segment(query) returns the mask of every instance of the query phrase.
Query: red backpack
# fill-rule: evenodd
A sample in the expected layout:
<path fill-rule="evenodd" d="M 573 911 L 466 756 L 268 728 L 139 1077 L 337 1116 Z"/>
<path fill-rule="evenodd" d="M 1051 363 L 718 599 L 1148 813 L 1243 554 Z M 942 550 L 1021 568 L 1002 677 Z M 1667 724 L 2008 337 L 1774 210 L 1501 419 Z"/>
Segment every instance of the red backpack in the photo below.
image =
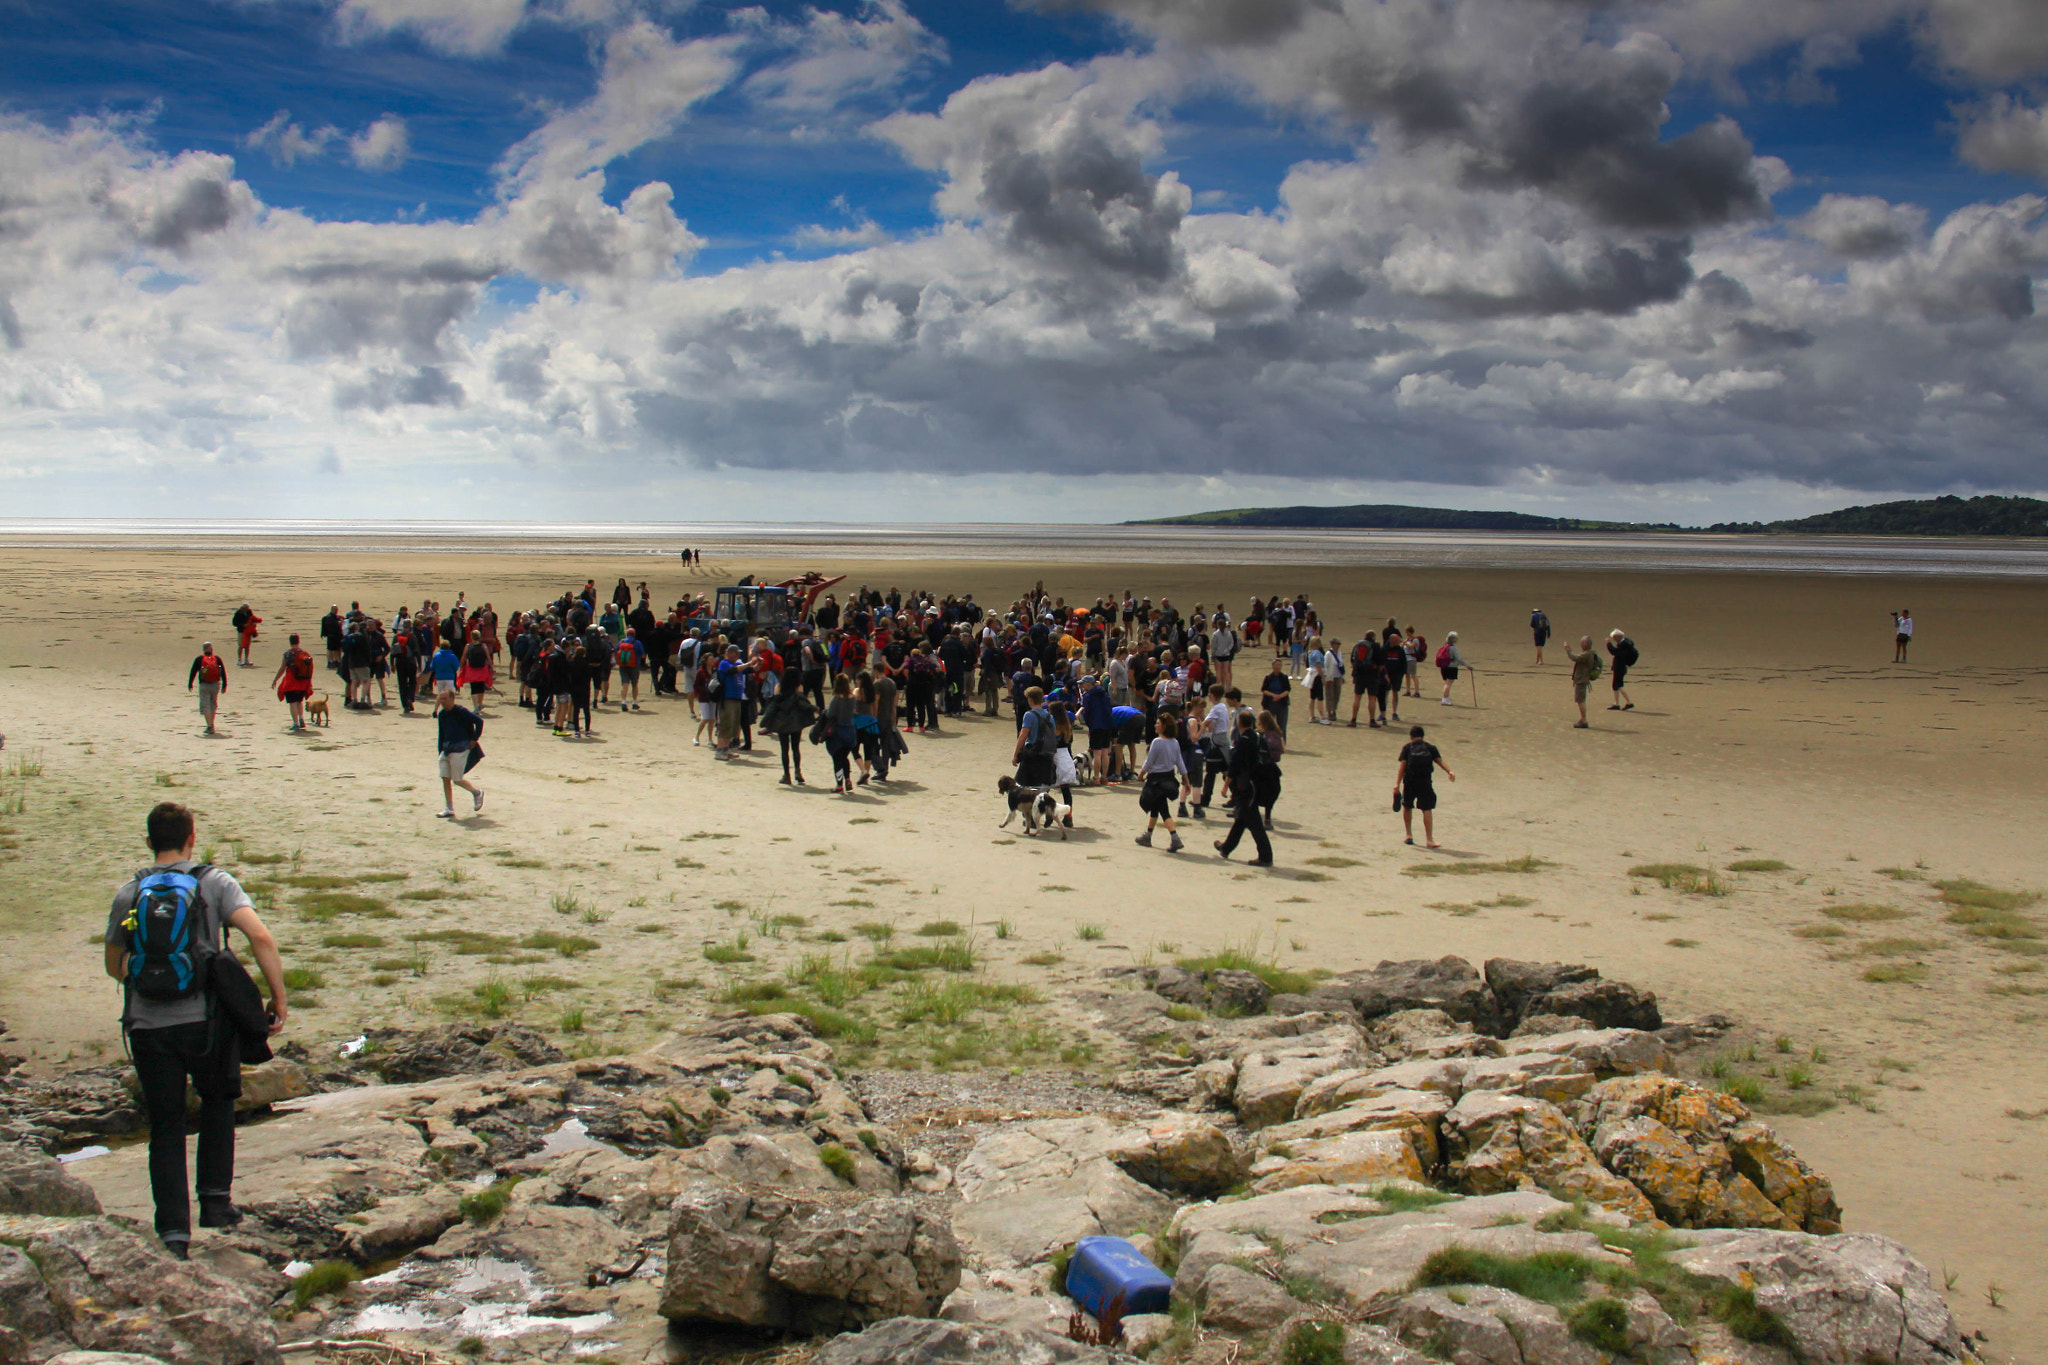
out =
<path fill-rule="evenodd" d="M 224 678 L 224 665 L 220 655 L 202 655 L 200 659 L 199 676 L 200 680 L 211 684 L 221 682 Z"/>
<path fill-rule="evenodd" d="M 1439 669 L 1452 667 L 1451 655 L 1449 643 L 1440 646 L 1435 656 L 1435 664 Z"/>
<path fill-rule="evenodd" d="M 293 680 L 301 682 L 309 682 L 313 679 L 315 670 L 313 656 L 301 649 L 293 649 L 288 662 L 288 673 Z"/>

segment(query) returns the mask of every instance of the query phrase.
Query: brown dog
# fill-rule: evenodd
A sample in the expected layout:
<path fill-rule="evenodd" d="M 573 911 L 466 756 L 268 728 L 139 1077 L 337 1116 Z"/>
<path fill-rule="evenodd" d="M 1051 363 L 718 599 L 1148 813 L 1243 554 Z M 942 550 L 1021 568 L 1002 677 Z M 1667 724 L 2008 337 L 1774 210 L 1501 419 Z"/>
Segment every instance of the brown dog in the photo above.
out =
<path fill-rule="evenodd" d="M 330 714 L 328 694 L 323 691 L 316 691 L 310 695 L 304 706 L 305 714 L 310 722 L 324 727 L 330 724 Z"/>

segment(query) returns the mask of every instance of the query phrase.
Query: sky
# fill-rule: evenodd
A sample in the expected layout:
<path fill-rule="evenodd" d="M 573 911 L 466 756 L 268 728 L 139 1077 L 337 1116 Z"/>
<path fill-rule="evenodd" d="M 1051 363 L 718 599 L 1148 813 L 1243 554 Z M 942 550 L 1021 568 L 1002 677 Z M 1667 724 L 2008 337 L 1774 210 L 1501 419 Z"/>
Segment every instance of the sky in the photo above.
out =
<path fill-rule="evenodd" d="M 491 520 L 1108 521 L 1254 504 L 1388 501 L 1691 523 L 1796 515 L 1894 496 L 2048 490 L 2048 349 L 2034 294 L 2048 263 L 2048 0 L 856 0 L 738 5 L 705 0 L 0 0 L 0 507 L 7 516 L 371 517 Z"/>

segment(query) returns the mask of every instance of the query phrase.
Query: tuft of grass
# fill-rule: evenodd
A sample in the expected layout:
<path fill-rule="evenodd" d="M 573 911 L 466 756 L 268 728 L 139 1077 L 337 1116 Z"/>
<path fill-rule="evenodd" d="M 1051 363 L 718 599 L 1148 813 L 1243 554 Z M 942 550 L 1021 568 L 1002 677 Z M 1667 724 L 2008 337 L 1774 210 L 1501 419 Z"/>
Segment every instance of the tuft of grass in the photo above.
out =
<path fill-rule="evenodd" d="M 1270 959 L 1259 955 L 1253 947 L 1229 946 L 1205 956 L 1176 959 L 1176 965 L 1186 971 L 1239 970 L 1248 971 L 1259 977 L 1274 993 L 1304 993 L 1314 985 L 1314 979 L 1310 974 L 1283 969 Z"/>
<path fill-rule="evenodd" d="M 323 973 L 316 968 L 301 966 L 286 967 L 283 972 L 283 981 L 287 989 L 296 992 L 323 988 L 327 983 Z"/>
<path fill-rule="evenodd" d="M 585 1010 L 580 1007 L 575 1007 L 563 1011 L 558 1018 L 558 1027 L 563 1033 L 579 1034 L 585 1031 Z"/>
<path fill-rule="evenodd" d="M 1754 1105 L 1764 1100 L 1768 1094 L 1761 1078 L 1744 1073 L 1736 1072 L 1727 1075 L 1719 1087 L 1722 1092 L 1746 1104 Z"/>
<path fill-rule="evenodd" d="M 1411 1287 L 1424 1288 L 1460 1285 L 1491 1285 L 1558 1308 L 1574 1303 L 1583 1296 L 1587 1281 L 1596 1277 L 1600 1266 L 1588 1257 L 1566 1251 L 1546 1251 L 1524 1256 L 1501 1255 L 1452 1243 L 1429 1256 L 1415 1276 Z"/>
<path fill-rule="evenodd" d="M 904 1024 L 929 1022 L 942 1026 L 957 1025 L 979 1010 L 1000 1006 L 1037 1003 L 1039 996 L 1027 987 L 967 980 L 948 981 L 940 984 L 919 980 L 907 987 L 896 1014 L 897 1021 Z"/>
<path fill-rule="evenodd" d="M 483 1225 L 492 1222 L 502 1215 L 509 1204 L 510 1197 L 520 1178 L 515 1176 L 496 1179 L 490 1186 L 462 1197 L 458 1205 L 459 1213 L 472 1224 Z"/>
<path fill-rule="evenodd" d="M 2006 891 L 1967 879 L 1954 879 L 1933 883 L 1941 892 L 1941 900 L 1948 905 L 2004 912 L 2023 910 L 2041 901 L 2041 893 L 2029 891 Z"/>
<path fill-rule="evenodd" d="M 1032 966 L 1047 967 L 1058 965 L 1064 961 L 1063 955 L 1055 951 L 1046 951 L 1025 956 L 1020 960 L 1023 964 Z"/>
<path fill-rule="evenodd" d="M 2010 952 L 2034 955 L 2048 951 L 2040 941 L 2043 937 L 2041 926 L 2022 911 L 2040 900 L 2038 893 L 2004 891 L 1967 880 L 1937 882 L 1942 892 L 1941 900 L 1950 907 L 1945 918 L 1947 922 L 1960 926 L 1970 935 L 1990 940 L 1995 946 Z"/>
<path fill-rule="evenodd" d="M 959 923 L 949 919 L 929 921 L 913 931 L 916 935 L 924 937 L 951 937 L 961 935 L 963 931 Z"/>
<path fill-rule="evenodd" d="M 1557 865 L 1531 854 L 1525 854 L 1518 858 L 1502 861 L 1453 861 L 1418 864 L 1404 867 L 1403 874 L 1413 876 L 1472 875 L 1500 873 L 1526 874 L 1538 872 Z"/>
<path fill-rule="evenodd" d="M 1747 872 L 1762 873 L 1780 872 L 1789 870 L 1790 865 L 1782 860 L 1774 859 L 1743 859 L 1726 865 L 1726 871 L 1741 873 Z"/>
<path fill-rule="evenodd" d="M 326 1260 L 314 1264 L 292 1281 L 292 1299 L 295 1310 L 304 1311 L 315 1298 L 336 1294 L 361 1278 L 361 1272 L 354 1264 L 341 1260 Z"/>
<path fill-rule="evenodd" d="M 337 890 L 317 891 L 298 900 L 299 911 L 308 920 L 323 923 L 341 915 L 353 915 L 375 919 L 393 919 L 399 917 L 385 900 L 375 897 Z"/>
<path fill-rule="evenodd" d="M 1280 1356 L 1281 1365 L 1341 1365 L 1345 1359 L 1346 1328 L 1340 1323 L 1332 1321 L 1303 1321 L 1295 1324 L 1289 1331 L 1283 1344 Z"/>
<path fill-rule="evenodd" d="M 1603 1295 L 1585 1300 L 1572 1308 L 1565 1315 L 1566 1325 L 1575 1337 L 1598 1349 L 1619 1355 L 1626 1354 L 1633 1344 L 1629 1334 L 1629 1316 L 1626 1306 L 1615 1298 Z"/>
<path fill-rule="evenodd" d="M 487 1018 L 498 1018 L 504 1015 L 510 1002 L 512 993 L 510 986 L 494 974 L 474 987 L 472 993 L 478 1003 L 476 1008 Z"/>
<path fill-rule="evenodd" d="M 1105 938 L 1106 932 L 1101 925 L 1090 923 L 1077 923 L 1074 931 L 1076 939 L 1086 942 L 1100 941 Z"/>
<path fill-rule="evenodd" d="M 1848 936 L 1848 931 L 1835 924 L 1824 923 L 1800 927 L 1792 931 L 1795 937 L 1812 940 L 1838 940 Z"/>
<path fill-rule="evenodd" d="M 1177 1022 L 1197 1022 L 1207 1018 L 1206 1012 L 1197 1006 L 1180 1003 L 1168 1004 L 1165 1012 L 1168 1018 Z"/>
<path fill-rule="evenodd" d="M 1929 974 L 1929 967 L 1920 963 L 1906 962 L 1879 964 L 1866 969 L 1862 974 L 1862 979 L 1868 982 L 1884 984 L 1912 984 L 1925 980 Z"/>
<path fill-rule="evenodd" d="M 1423 1211 L 1446 1203 L 1457 1202 L 1459 1196 L 1436 1190 L 1402 1185 L 1386 1184 L 1373 1189 L 1368 1196 L 1375 1202 L 1385 1207 L 1389 1212 L 1400 1213 Z"/>
<path fill-rule="evenodd" d="M 836 1177 L 848 1185 L 855 1184 L 857 1171 L 854 1156 L 844 1147 L 837 1144 L 826 1144 L 819 1149 L 818 1154 L 821 1164 Z"/>
<path fill-rule="evenodd" d="M 1710 870 L 1691 863 L 1652 863 L 1636 865 L 1629 870 L 1629 876 L 1656 881 L 1665 888 L 1687 893 L 1719 897 L 1729 894 L 1732 888 Z"/>
<path fill-rule="evenodd" d="M 572 959 L 601 946 L 597 940 L 575 935 L 560 934 L 549 931 L 540 931 L 528 935 L 518 941 L 518 947 L 534 951 L 553 951 L 565 959 Z"/>
<path fill-rule="evenodd" d="M 1917 881 L 1924 880 L 1924 874 L 1916 869 L 1900 867 L 1883 867 L 1875 869 L 1878 874 L 1895 881 Z"/>
<path fill-rule="evenodd" d="M 356 884 L 359 879 L 353 876 L 334 874 L 295 874 L 282 874 L 275 879 L 281 884 L 304 890 L 333 890 L 345 888 Z"/>
<path fill-rule="evenodd" d="M 1938 949 L 1941 945 L 1934 940 L 1903 937 L 1888 937 L 1862 943 L 1856 950 L 1860 955 L 1887 957 L 1911 957 Z"/>
<path fill-rule="evenodd" d="M 1331 868 L 1345 868 L 1361 866 L 1364 864 L 1359 860 L 1343 856 L 1327 855 L 1310 858 L 1305 861 L 1310 865 Z"/>
<path fill-rule="evenodd" d="M 876 953 L 868 961 L 875 967 L 900 972 L 915 972 L 934 968 L 952 972 L 968 972 L 975 969 L 976 959 L 972 944 L 963 940 L 933 945 L 920 945 Z"/>
<path fill-rule="evenodd" d="M 747 938 L 743 933 L 728 941 L 704 946 L 702 953 L 703 957 L 710 962 L 726 965 L 756 961 L 755 956 L 746 950 Z"/>
<path fill-rule="evenodd" d="M 1908 914 L 1905 910 L 1879 905 L 1859 903 L 1823 905 L 1820 913 L 1832 919 L 1855 922 L 1885 922 L 1906 918 Z"/>
<path fill-rule="evenodd" d="M 334 933 L 323 936 L 322 942 L 324 947 L 343 949 L 369 949 L 383 946 L 385 941 L 380 935 L 361 932 Z"/>
<path fill-rule="evenodd" d="M 875 921 L 856 923 L 853 927 L 854 932 L 875 943 L 887 943 L 893 938 L 894 928 L 892 924 Z"/>

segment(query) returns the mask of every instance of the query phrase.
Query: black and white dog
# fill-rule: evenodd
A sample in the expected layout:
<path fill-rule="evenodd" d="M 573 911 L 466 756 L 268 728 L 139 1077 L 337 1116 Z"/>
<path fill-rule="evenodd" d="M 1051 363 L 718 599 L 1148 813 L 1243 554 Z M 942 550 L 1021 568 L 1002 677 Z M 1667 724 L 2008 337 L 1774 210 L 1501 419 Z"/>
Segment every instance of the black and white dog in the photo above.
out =
<path fill-rule="evenodd" d="M 998 780 L 997 790 L 1007 800 L 1008 812 L 999 828 L 1005 828 L 1021 813 L 1026 837 L 1034 837 L 1040 828 L 1057 829 L 1063 841 L 1067 838 L 1065 821 L 1071 814 L 1071 806 L 1060 801 L 1053 789 L 1020 786 L 1013 777 L 1006 775 Z"/>

